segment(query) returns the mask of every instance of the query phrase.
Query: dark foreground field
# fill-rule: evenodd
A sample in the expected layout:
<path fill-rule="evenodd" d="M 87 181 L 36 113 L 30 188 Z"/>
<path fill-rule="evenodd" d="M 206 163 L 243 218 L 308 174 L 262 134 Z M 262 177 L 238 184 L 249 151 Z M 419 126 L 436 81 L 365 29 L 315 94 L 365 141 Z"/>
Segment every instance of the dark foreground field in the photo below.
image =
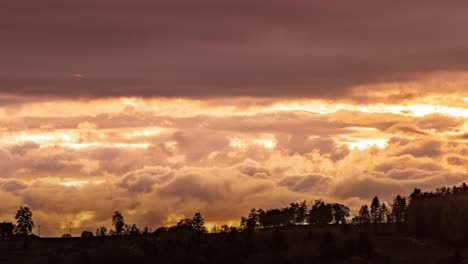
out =
<path fill-rule="evenodd" d="M 263 230 L 256 231 L 252 233 L 206 234 L 184 231 L 164 232 L 154 236 L 128 237 L 130 236 L 112 237 L 70 238 L 53 239 L 49 238 L 15 239 L 0 241 L 0 263 L 156 263 L 276 263 L 280 264 L 295 263 L 467 263 L 464 258 L 468 252 L 449 245 L 415 239 L 392 232 L 386 232 L 384 226 L 376 230 L 370 226 L 364 229 L 351 226 L 333 226 L 319 227 L 297 226 L 288 228 Z"/>

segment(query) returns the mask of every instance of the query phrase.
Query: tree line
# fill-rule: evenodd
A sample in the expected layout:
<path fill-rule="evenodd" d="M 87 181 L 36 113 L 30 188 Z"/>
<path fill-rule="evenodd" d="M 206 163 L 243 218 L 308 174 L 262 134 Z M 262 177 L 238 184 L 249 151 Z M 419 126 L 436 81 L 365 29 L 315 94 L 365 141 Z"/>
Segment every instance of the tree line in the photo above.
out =
<path fill-rule="evenodd" d="M 464 183 L 459 186 L 438 188 L 434 191 L 424 192 L 417 188 L 408 196 L 396 195 L 389 205 L 382 203 L 376 195 L 369 204 L 362 205 L 357 215 L 351 218 L 349 207 L 338 203 L 328 203 L 322 200 L 317 200 L 309 206 L 306 201 L 300 202 L 294 202 L 283 208 L 277 208 L 264 210 L 252 208 L 246 217 L 241 217 L 239 228 L 225 225 L 217 227 L 210 231 L 221 233 L 250 232 L 258 229 L 273 228 L 295 225 L 315 225 L 320 226 L 332 224 L 340 225 L 375 226 L 395 226 L 399 232 L 403 232 L 412 235 L 444 240 L 450 242 L 468 244 L 468 186 Z M 127 224 L 119 211 L 115 211 L 112 216 L 112 223 L 113 229 L 108 230 L 104 227 L 99 227 L 95 232 L 87 231 L 82 232 L 82 237 L 115 235 L 120 236 L 127 235 L 131 236 L 156 234 L 162 232 L 181 230 L 206 233 L 205 221 L 201 213 L 196 213 L 193 217 L 180 219 L 178 223 L 173 226 L 159 228 L 153 231 L 148 227 L 140 228 L 134 224 Z M 21 206 L 15 215 L 16 223 L 13 230 L 15 235 L 22 236 L 31 234 L 34 224 L 31 209 Z"/>
<path fill-rule="evenodd" d="M 388 232 L 398 232 L 413 236 L 439 240 L 457 245 L 468 245 L 468 185 L 463 183 L 458 186 L 438 188 L 434 191 L 424 192 L 417 188 L 408 196 L 396 195 L 389 204 L 380 201 L 379 197 L 375 196 L 370 203 L 361 206 L 357 215 L 350 219 L 349 208 L 344 205 L 336 203 L 327 203 L 321 200 L 316 201 L 309 207 L 305 200 L 301 203 L 292 203 L 288 206 L 283 208 L 265 210 L 252 208 L 247 217 L 241 217 L 240 230 L 252 231 L 258 229 L 294 225 L 324 225 L 333 224 L 361 226 L 374 226 L 374 232 L 381 230 Z"/>
<path fill-rule="evenodd" d="M 241 217 L 240 227 L 242 230 L 252 231 L 260 228 L 267 228 L 291 225 L 304 225 L 309 224 L 314 225 L 337 224 L 343 224 L 347 222 L 347 219 L 350 215 L 350 210 L 347 206 L 337 203 L 330 204 L 318 199 L 309 209 L 306 200 L 300 203 L 294 202 L 284 208 L 266 210 L 253 208 L 247 217 Z"/>

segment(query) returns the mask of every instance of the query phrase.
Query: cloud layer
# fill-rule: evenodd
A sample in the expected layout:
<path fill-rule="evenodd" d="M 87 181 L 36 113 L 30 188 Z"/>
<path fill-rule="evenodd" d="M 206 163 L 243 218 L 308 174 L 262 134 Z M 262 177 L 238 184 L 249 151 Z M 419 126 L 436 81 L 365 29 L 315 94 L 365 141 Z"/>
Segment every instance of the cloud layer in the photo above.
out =
<path fill-rule="evenodd" d="M 244 105 L 232 100 L 231 104 L 216 100 L 210 101 L 123 98 L 114 100 L 82 101 L 52 101 L 7 105 L 2 108 L 0 147 L 0 194 L 3 201 L 1 216 L 10 220 L 19 205 L 23 204 L 31 207 L 35 213 L 36 222 L 41 225 L 42 235 L 62 235 L 71 221 L 76 233 L 102 225 L 109 226 L 112 210 L 122 210 L 128 222 L 154 227 L 175 222 L 181 217 L 201 211 L 210 224 L 237 223 L 239 218 L 252 207 L 270 208 L 284 206 L 293 201 L 323 199 L 342 202 L 350 206 L 353 211 L 376 195 L 387 202 L 397 193 L 406 194 L 416 187 L 430 189 L 446 185 L 458 184 L 468 179 L 467 141 L 465 136 L 467 128 L 466 109 L 453 115 L 415 109 L 411 112 L 394 109 L 387 104 L 375 109 L 372 105 L 344 105 L 314 101 L 275 102 Z"/>
<path fill-rule="evenodd" d="M 344 97 L 365 100 L 369 94 L 359 92 L 359 87 L 378 84 L 421 80 L 436 73 L 464 72 L 468 71 L 468 38 L 464 32 L 468 20 L 464 12 L 468 6 L 464 1 L 441 2 L 437 1 L 394 1 L 390 4 L 366 0 L 344 3 L 340 1 L 276 1 L 245 0 L 228 3 L 211 0 L 193 2 L 184 0 L 156 1 L 138 0 L 129 2 L 122 0 L 111 1 L 101 0 L 64 1 L 52 0 L 39 1 L 19 0 L 5 3 L 0 12 L 0 33 L 6 41 L 0 42 L 0 93 L 25 96 L 85 97 L 94 98 L 129 96 L 152 97 L 221 97 L 230 96 L 299 97 L 340 99 Z M 420 93 L 441 92 L 435 87 L 413 89 L 404 88 L 402 93 L 394 94 L 395 99 L 412 98 Z M 454 89 L 463 92 L 464 88 L 444 84 L 444 89 Z"/>

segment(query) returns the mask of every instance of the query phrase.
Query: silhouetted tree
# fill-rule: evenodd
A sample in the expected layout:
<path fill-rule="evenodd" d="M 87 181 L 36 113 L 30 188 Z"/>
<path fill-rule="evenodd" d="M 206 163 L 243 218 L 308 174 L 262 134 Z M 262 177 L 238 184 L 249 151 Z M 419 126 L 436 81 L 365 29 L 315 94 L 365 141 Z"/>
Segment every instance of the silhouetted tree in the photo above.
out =
<path fill-rule="evenodd" d="M 468 187 L 465 183 L 458 186 L 437 188 L 435 192 L 423 192 L 419 189 L 414 189 L 413 193 L 409 196 L 409 203 L 406 207 L 404 213 L 405 228 L 413 235 L 429 237 L 451 243 L 455 245 L 468 245 L 468 229 L 466 224 L 468 220 Z M 400 196 L 400 208 L 406 205 L 405 201 L 401 201 L 403 199 Z"/>
<path fill-rule="evenodd" d="M 81 237 L 85 238 L 94 237 L 93 233 L 89 231 L 83 231 L 81 235 Z"/>
<path fill-rule="evenodd" d="M 246 230 L 247 228 L 247 217 L 242 216 L 241 218 L 240 225 L 240 229 L 242 230 Z"/>
<path fill-rule="evenodd" d="M 406 202 L 406 198 L 403 197 L 399 195 L 397 195 L 394 200 L 392 207 L 392 217 L 395 223 L 401 223 L 405 221 L 406 211 L 407 206 Z"/>
<path fill-rule="evenodd" d="M 31 210 L 27 207 L 20 206 L 20 207 L 16 214 L 15 218 L 17 222 L 14 229 L 14 233 L 20 235 L 29 235 L 32 231 L 33 226 L 34 228 L 34 223 L 32 218 L 32 214 Z"/>
<path fill-rule="evenodd" d="M 130 229 L 130 235 L 137 236 L 137 235 L 141 235 L 141 231 L 140 230 L 136 225 L 137 224 L 132 224 L 132 225 Z"/>
<path fill-rule="evenodd" d="M 390 212 L 388 210 L 386 205 L 384 204 L 386 203 L 382 203 L 381 206 L 380 210 L 381 212 L 380 211 L 381 217 L 381 222 L 383 223 L 387 223 L 388 221 L 388 216 Z"/>
<path fill-rule="evenodd" d="M 70 238 L 73 236 L 71 234 L 67 233 L 64 234 L 60 237 L 65 238 Z"/>
<path fill-rule="evenodd" d="M 308 206 L 306 200 L 305 200 L 299 204 L 299 206 L 296 219 L 296 223 L 304 223 L 302 222 L 306 221 L 308 210 Z"/>
<path fill-rule="evenodd" d="M 272 209 L 265 212 L 263 210 L 258 214 L 259 224 L 260 226 L 265 227 L 273 227 L 282 226 L 290 224 L 294 222 L 294 216 L 292 210 L 289 209 L 291 208 L 285 208 L 281 209 Z"/>
<path fill-rule="evenodd" d="M 250 212 L 248 218 L 244 218 L 243 221 L 243 223 L 244 229 L 248 231 L 248 232 L 252 232 L 254 230 L 258 227 L 259 221 L 257 212 L 255 208 L 252 208 Z M 242 225 L 242 220 L 241 223 Z"/>
<path fill-rule="evenodd" d="M 220 229 L 220 233 L 234 233 L 238 231 L 236 227 L 226 225 L 222 225 Z"/>
<path fill-rule="evenodd" d="M 381 205 L 379 200 L 377 196 L 375 196 L 372 201 L 371 203 L 370 210 L 370 221 L 375 224 L 377 223 L 381 223 L 382 221 L 382 216 Z"/>
<path fill-rule="evenodd" d="M 206 232 L 206 229 L 204 225 L 204 220 L 201 214 L 200 213 L 196 213 L 192 218 L 186 218 L 179 220 L 179 221 L 176 225 L 176 226 L 169 228 L 172 229 L 181 229 L 185 230 L 202 232 L 202 233 Z"/>
<path fill-rule="evenodd" d="M 302 223 L 306 220 L 307 216 L 307 210 L 308 210 L 307 206 L 307 202 L 304 200 L 303 202 L 299 203 L 291 203 L 288 209 L 292 215 L 293 217 L 293 223 Z"/>
<path fill-rule="evenodd" d="M 103 227 L 101 227 L 97 229 L 96 230 L 96 236 L 106 236 L 107 234 L 107 228 L 102 226 Z"/>
<path fill-rule="evenodd" d="M 313 206 L 312 207 L 309 213 L 309 223 L 312 224 L 317 224 L 321 225 L 328 224 L 333 221 L 333 212 L 331 204 L 327 204 L 320 200 L 317 200 Z"/>
<path fill-rule="evenodd" d="M 149 235 L 151 232 L 149 227 L 147 226 L 146 226 L 143 228 L 142 235 Z"/>
<path fill-rule="evenodd" d="M 124 227 L 124 232 L 122 232 L 126 235 L 135 236 L 137 236 L 141 234 L 139 229 L 135 224 L 129 225 L 126 224 Z"/>
<path fill-rule="evenodd" d="M 367 205 L 363 205 L 360 210 L 359 213 L 359 215 L 357 221 L 360 224 L 369 224 L 371 221 L 371 219 L 368 206 Z"/>
<path fill-rule="evenodd" d="M 262 227 L 266 227 L 265 221 L 266 219 L 265 220 L 266 213 L 263 209 L 259 208 L 257 211 L 258 226 Z"/>
<path fill-rule="evenodd" d="M 193 228 L 192 218 L 186 218 L 179 220 L 180 221 L 176 224 L 175 228 L 178 229 L 192 230 Z"/>
<path fill-rule="evenodd" d="M 156 235 L 167 232 L 169 229 L 166 227 L 163 226 L 158 228 L 152 233 Z"/>
<path fill-rule="evenodd" d="M 193 216 L 192 221 L 192 226 L 194 230 L 204 233 L 206 232 L 206 227 L 205 229 L 204 223 L 205 223 L 203 218 L 201 214 L 199 213 L 197 213 Z"/>
<path fill-rule="evenodd" d="M 227 225 L 221 225 L 220 230 L 219 229 L 220 233 L 228 233 L 229 231 L 229 226 Z"/>
<path fill-rule="evenodd" d="M 115 211 L 112 217 L 112 224 L 115 228 L 115 231 L 116 235 L 122 235 L 122 232 L 123 234 L 125 224 L 124 219 L 122 215 L 119 211 Z"/>
<path fill-rule="evenodd" d="M 335 203 L 330 206 L 332 206 L 333 216 L 333 222 L 337 224 L 346 224 L 346 218 L 350 216 L 350 209 L 346 206 L 341 204 Z"/>

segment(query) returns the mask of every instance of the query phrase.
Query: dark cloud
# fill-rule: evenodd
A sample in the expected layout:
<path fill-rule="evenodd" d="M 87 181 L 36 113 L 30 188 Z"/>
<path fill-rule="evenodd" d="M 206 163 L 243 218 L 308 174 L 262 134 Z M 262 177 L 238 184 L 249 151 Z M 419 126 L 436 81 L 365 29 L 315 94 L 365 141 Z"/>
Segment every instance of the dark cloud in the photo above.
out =
<path fill-rule="evenodd" d="M 447 163 L 451 165 L 458 166 L 463 166 L 468 169 L 468 159 L 462 158 L 464 157 L 451 156 L 449 157 L 447 157 Z"/>
<path fill-rule="evenodd" d="M 384 161 L 376 165 L 374 169 L 377 171 L 386 173 L 391 170 L 395 169 L 416 168 L 430 171 L 437 170 L 441 170 L 442 166 L 439 164 L 435 164 L 432 159 L 424 158 L 416 158 L 410 155 L 406 155 L 398 157 L 389 157 Z"/>
<path fill-rule="evenodd" d="M 1 182 L 0 183 L 0 188 L 4 191 L 8 192 L 15 193 L 28 187 L 27 183 L 24 182 L 20 180 L 12 179 L 8 179 Z"/>
<path fill-rule="evenodd" d="M 421 130 L 414 126 L 405 126 L 397 125 L 396 127 L 392 127 L 387 131 L 391 132 L 394 131 L 398 131 L 403 132 L 407 134 L 414 134 L 425 135 L 429 135 L 429 134 Z"/>
<path fill-rule="evenodd" d="M 148 192 L 152 191 L 153 185 L 157 183 L 160 184 L 167 182 L 172 179 L 173 175 L 170 169 L 161 167 L 148 167 L 141 170 L 133 171 L 128 173 L 121 178 L 117 185 L 122 188 L 129 190 L 131 192 L 137 193 Z"/>
<path fill-rule="evenodd" d="M 280 186 L 285 186 L 294 191 L 301 192 L 307 192 L 320 190 L 324 190 L 333 182 L 333 178 L 325 175 L 315 174 L 316 175 L 296 176 L 288 176 L 282 179 L 279 183 Z"/>
<path fill-rule="evenodd" d="M 457 185 L 466 180 L 468 176 L 468 173 L 453 173 L 445 171 L 437 171 L 421 170 L 410 168 L 399 170 L 391 170 L 387 173 L 377 172 L 371 172 L 362 177 L 350 177 L 339 182 L 334 187 L 333 192 L 336 197 L 359 197 L 369 199 L 376 195 L 385 200 L 390 201 L 397 194 L 408 195 L 415 188 L 421 188 L 425 190 L 433 190 L 442 186 L 450 186 Z"/>
<path fill-rule="evenodd" d="M 21 143 L 18 145 L 13 146 L 10 151 L 13 154 L 19 155 L 23 155 L 30 150 L 38 149 L 40 146 L 40 145 L 34 142 L 29 141 L 27 142 Z"/>
<path fill-rule="evenodd" d="M 452 129 L 462 124 L 466 121 L 464 118 L 456 118 L 448 116 L 445 116 L 441 114 L 432 114 L 419 118 L 416 122 L 416 123 L 419 128 L 426 129 L 434 129 L 438 131 L 443 131 L 445 130 Z"/>
<path fill-rule="evenodd" d="M 237 166 L 238 170 L 244 174 L 254 177 L 260 178 L 264 178 L 269 177 L 270 173 L 269 169 L 263 166 L 259 163 L 253 160 L 247 159 L 242 163 L 238 165 Z"/>
<path fill-rule="evenodd" d="M 400 156 L 408 154 L 412 155 L 416 157 L 434 157 L 442 154 L 442 143 L 436 140 L 431 140 L 429 141 L 422 141 L 416 142 L 405 148 L 399 152 L 394 155 L 399 156 Z"/>
<path fill-rule="evenodd" d="M 217 176 L 216 178 L 203 176 L 196 174 L 185 174 L 177 177 L 167 185 L 158 190 L 160 194 L 166 196 L 184 200 L 193 199 L 205 202 L 217 201 L 222 200 L 226 200 L 231 193 L 232 193 L 230 183 L 228 178 L 221 179 Z"/>
<path fill-rule="evenodd" d="M 229 3 L 211 0 L 193 2 L 185 0 L 155 1 L 144 0 L 128 1 L 89 0 L 73 1 L 46 0 L 42 1 L 16 0 L 3 3 L 0 12 L 0 33 L 3 40 L 0 44 L 0 93 L 33 96 L 84 97 L 137 96 L 183 96 L 192 97 L 253 96 L 298 96 L 340 98 L 350 94 L 349 87 L 362 84 L 412 80 L 432 71 L 463 71 L 468 69 L 468 38 L 465 32 L 468 17 L 464 14 L 468 4 L 463 1 L 442 2 L 438 1 L 394 1 L 387 3 L 363 0 L 349 2 L 337 1 L 307 1 L 303 0 L 281 1 L 242 0 Z M 415 93 L 404 93 L 398 100 L 415 97 Z M 364 100 L 367 94 L 356 94 L 357 99 Z"/>

